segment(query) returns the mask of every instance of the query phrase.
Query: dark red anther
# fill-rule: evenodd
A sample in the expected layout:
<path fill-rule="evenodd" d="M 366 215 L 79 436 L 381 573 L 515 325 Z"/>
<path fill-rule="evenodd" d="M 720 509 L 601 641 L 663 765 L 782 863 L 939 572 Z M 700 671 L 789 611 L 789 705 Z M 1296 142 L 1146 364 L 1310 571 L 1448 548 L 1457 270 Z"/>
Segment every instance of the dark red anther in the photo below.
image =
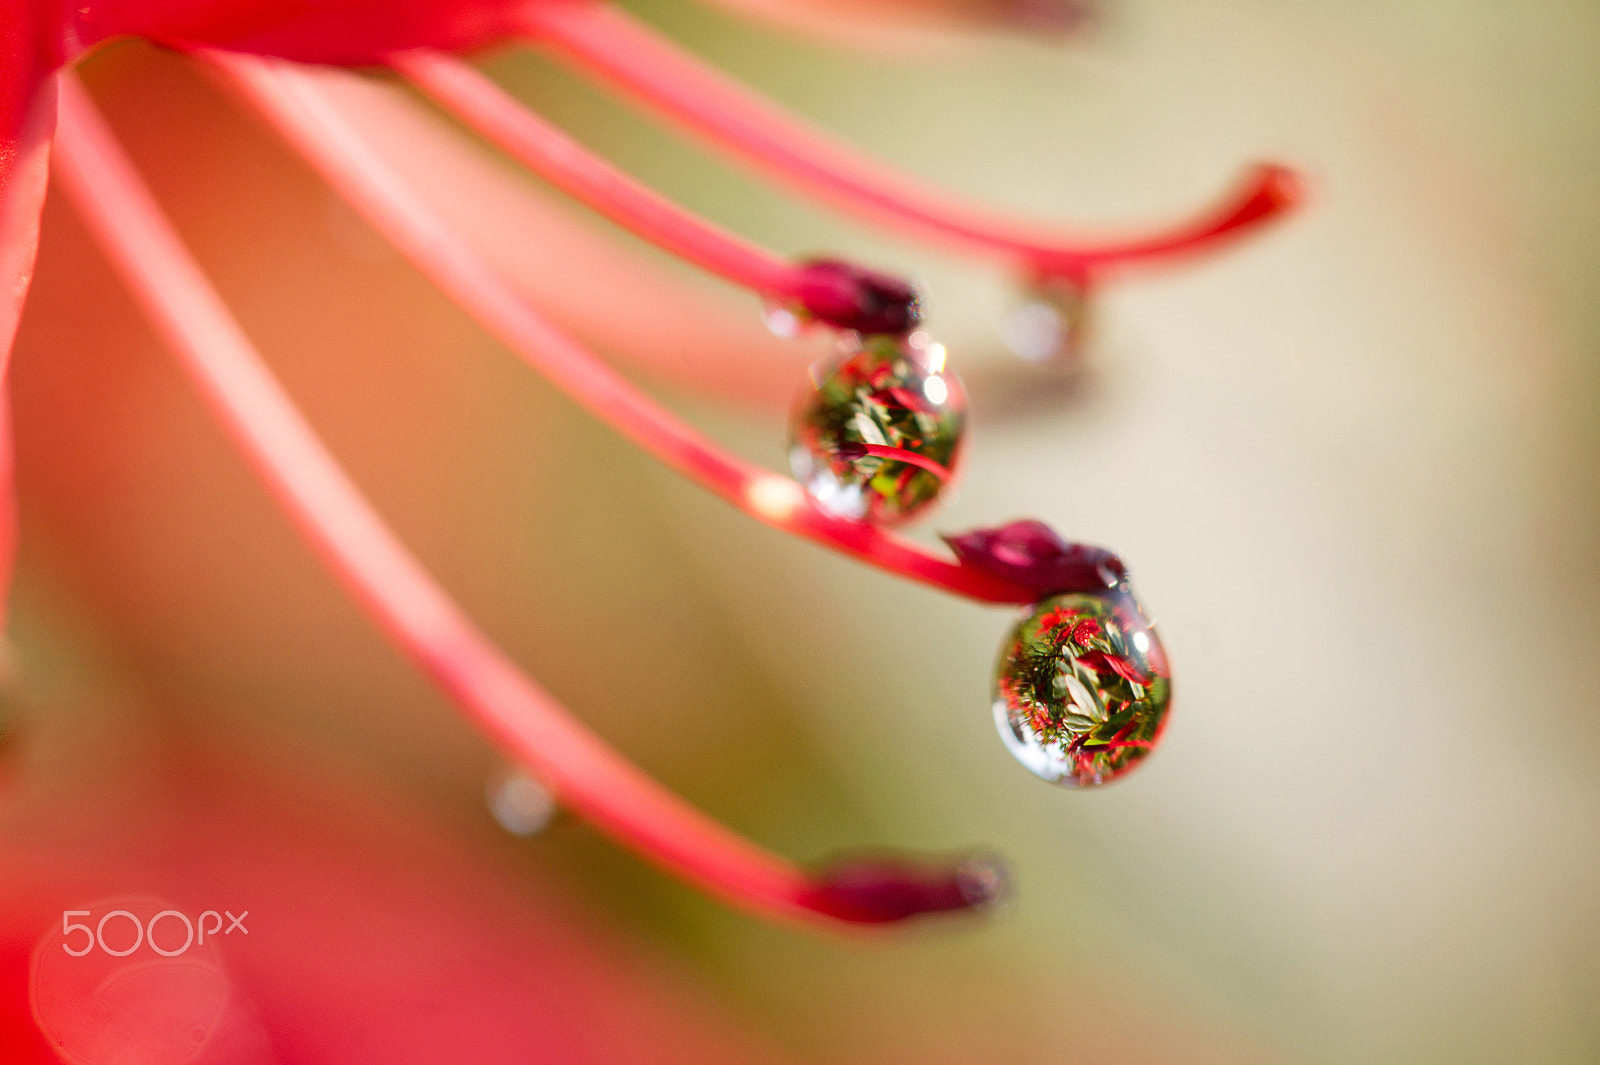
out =
<path fill-rule="evenodd" d="M 1129 577 L 1125 566 L 1117 555 L 1098 547 L 1068 543 L 1045 524 L 1035 520 L 1022 520 L 994 529 L 981 529 L 943 538 L 963 564 L 1032 589 L 1040 599 L 1068 592 L 1097 593 L 1124 588 Z"/>
<path fill-rule="evenodd" d="M 835 260 L 813 260 L 799 266 L 800 278 L 795 297 L 804 310 L 817 319 L 841 329 L 849 329 L 864 334 L 904 335 L 916 327 L 922 317 L 916 290 L 904 280 Z"/>
<path fill-rule="evenodd" d="M 835 862 L 813 878 L 814 887 L 806 904 L 826 914 L 856 923 L 893 923 L 924 914 L 987 908 L 1003 900 L 1009 893 L 1009 877 L 1002 861 L 994 855 L 973 855 L 953 863 L 933 863 L 894 856 L 853 857 Z"/>
<path fill-rule="evenodd" d="M 866 445 L 862 443 L 853 441 L 843 441 L 834 450 L 834 455 L 839 459 L 845 461 L 853 461 L 868 457 L 870 453 Z"/>

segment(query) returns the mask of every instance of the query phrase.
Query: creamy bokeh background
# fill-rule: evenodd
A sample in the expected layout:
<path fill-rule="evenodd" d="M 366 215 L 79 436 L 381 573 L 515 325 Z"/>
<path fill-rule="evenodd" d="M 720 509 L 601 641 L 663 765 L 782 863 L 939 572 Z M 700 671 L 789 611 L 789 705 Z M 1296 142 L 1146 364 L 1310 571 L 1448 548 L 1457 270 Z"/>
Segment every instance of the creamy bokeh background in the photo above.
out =
<path fill-rule="evenodd" d="M 499 836 L 480 800 L 492 755 L 368 628 L 301 548 L 190 397 L 65 208 L 54 202 L 16 372 L 27 547 L 18 607 L 24 719 L 55 766 L 109 734 L 250 736 L 271 759 L 311 746 L 526 876 L 566 892 L 721 1000 L 736 1023 L 804 1061 L 1582 1062 L 1600 1051 L 1600 281 L 1600 14 L 1589 4 L 1149 2 L 1111 6 L 1095 33 L 1058 45 L 928 34 L 852 52 L 665 2 L 636 9 L 713 61 L 906 169 L 995 203 L 1104 226 L 1175 216 L 1216 192 L 1249 159 L 1281 157 L 1310 171 L 1315 195 L 1305 213 L 1223 256 L 1115 285 L 1101 301 L 1092 372 L 1068 384 L 1009 361 L 994 337 L 1014 293 L 999 271 L 841 221 L 717 163 L 526 54 L 492 59 L 499 80 L 643 178 L 726 224 L 792 253 L 835 249 L 923 279 L 935 328 L 969 372 L 976 419 L 961 495 L 929 524 L 948 531 L 1030 515 L 1128 558 L 1173 656 L 1178 703 L 1162 750 L 1129 781 L 1094 795 L 1054 791 L 1015 767 L 993 733 L 986 686 L 1007 613 L 943 598 L 777 536 L 658 470 L 524 371 L 384 250 L 283 151 L 171 57 L 123 46 L 88 71 L 118 128 L 266 355 L 385 514 L 514 655 L 622 749 L 721 818 L 800 859 L 864 845 L 997 847 L 1015 862 L 1019 897 L 990 919 L 853 942 L 766 928 L 694 895 L 568 822 L 527 843 Z M 694 332 L 673 334 L 680 373 L 660 394 L 719 439 L 772 466 L 781 463 L 782 395 L 804 361 L 761 336 L 746 299 L 639 250 L 642 276 L 583 271 L 524 242 L 519 263 L 529 288 L 622 357 L 651 334 L 644 283 L 703 300 L 708 349 L 747 344 L 772 370 L 734 399 L 693 394 Z"/>

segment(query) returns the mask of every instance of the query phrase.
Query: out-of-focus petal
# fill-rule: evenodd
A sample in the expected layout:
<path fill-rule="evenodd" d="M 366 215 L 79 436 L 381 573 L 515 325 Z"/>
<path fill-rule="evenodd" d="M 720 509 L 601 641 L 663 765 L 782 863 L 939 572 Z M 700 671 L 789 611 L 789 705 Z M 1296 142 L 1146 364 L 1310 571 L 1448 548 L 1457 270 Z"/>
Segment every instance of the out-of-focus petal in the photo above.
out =
<path fill-rule="evenodd" d="M 38 245 L 39 225 L 48 174 L 49 142 L 54 127 L 55 95 L 50 73 L 57 60 L 56 18 L 44 14 L 47 6 L 23 0 L 0 0 L 0 408 L 0 462 L 0 629 L 3 625 L 16 547 L 15 510 L 12 485 L 13 451 L 5 377 L 12 347 L 32 276 Z"/>
<path fill-rule="evenodd" d="M 63 1046 L 78 1065 L 105 1065 L 178 1039 L 194 1045 L 193 1065 L 326 1061 L 353 1065 L 443 1061 L 617 1063 L 774 1061 L 777 1056 L 738 1034 L 683 973 L 646 949 L 624 943 L 530 871 L 507 840 L 436 823 L 402 797 L 324 756 L 265 734 L 232 737 L 225 743 L 158 739 L 131 722 L 208 716 L 206 710 L 122 704 L 112 708 L 51 707 L 48 717 L 61 724 L 111 712 L 120 723 L 94 739 L 47 726 L 39 744 L 50 760 L 48 776 L 32 775 L 24 795 L 0 809 L 0 1061 L 41 1062 L 41 1044 Z M 194 921 L 208 910 L 243 917 L 239 926 L 166 960 L 142 946 L 122 961 L 95 950 L 81 957 L 60 956 L 64 911 L 89 909 L 91 925 L 118 905 L 141 913 L 163 904 Z M 105 971 L 92 996 L 115 1004 L 117 985 L 138 984 L 137 1011 L 120 1012 L 57 993 L 79 965 Z M 184 935 L 178 917 L 161 930 L 165 949 L 176 950 Z M 52 1034 L 41 1040 L 19 1021 L 41 1019 Z M 164 1028 L 190 1014 L 198 1022 L 177 1033 Z M 120 916 L 103 934 L 132 934 Z"/>
<path fill-rule="evenodd" d="M 44 14 L 49 6 L 25 0 L 0 0 L 0 375 L 12 343 L 31 275 L 37 247 L 39 218 L 45 189 L 49 141 L 54 125 L 54 92 L 48 76 L 60 59 L 58 42 L 54 40 L 57 19 Z"/>

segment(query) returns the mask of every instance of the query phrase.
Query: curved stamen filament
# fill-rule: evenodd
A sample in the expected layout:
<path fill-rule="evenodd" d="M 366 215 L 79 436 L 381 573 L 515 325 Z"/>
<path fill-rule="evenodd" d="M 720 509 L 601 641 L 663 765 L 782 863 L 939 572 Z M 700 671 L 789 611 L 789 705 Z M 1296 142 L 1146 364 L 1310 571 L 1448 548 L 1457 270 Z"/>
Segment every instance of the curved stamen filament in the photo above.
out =
<path fill-rule="evenodd" d="M 794 481 L 766 472 L 718 448 L 677 419 L 538 313 L 413 191 L 401 173 L 368 148 L 322 85 L 344 74 L 228 53 L 201 52 L 307 159 L 381 233 L 455 301 L 523 359 L 587 409 L 672 468 L 769 525 L 827 545 L 904 577 L 985 602 L 1030 603 L 1035 597 L 1027 588 L 946 559 L 912 542 L 867 525 L 833 517 L 809 505 Z"/>
<path fill-rule="evenodd" d="M 882 445 L 862 442 L 843 445 L 835 453 L 844 459 L 851 460 L 870 455 L 915 466 L 932 474 L 942 482 L 947 483 L 953 481 L 953 473 L 949 468 L 928 457 L 914 451 L 888 445 Z"/>
<path fill-rule="evenodd" d="M 426 49 L 391 55 L 390 65 L 451 113 L 538 174 L 608 218 L 667 251 L 728 280 L 772 298 L 790 300 L 799 294 L 800 278 L 796 269 L 783 259 L 697 217 L 612 167 L 542 118 L 527 110 L 477 71 L 451 56 Z"/>
<path fill-rule="evenodd" d="M 865 159 L 705 65 L 607 3 L 532 3 L 523 12 L 529 42 L 550 47 L 562 58 L 641 101 L 714 146 L 759 167 L 799 190 L 909 231 L 1009 259 L 1036 276 L 1064 277 L 1082 285 L 1108 269 L 1193 254 L 1257 228 L 1298 202 L 1302 195 L 1300 178 L 1286 167 L 1266 163 L 1252 168 L 1232 194 L 1191 221 L 1133 239 L 1089 241 L 1070 234 L 1039 236 L 1053 227 L 993 216 L 949 199 Z"/>
<path fill-rule="evenodd" d="M 487 734 L 537 774 L 565 804 L 664 867 L 739 907 L 783 919 L 874 921 L 982 904 L 987 898 L 921 888 L 920 905 L 888 917 L 851 904 L 850 884 L 859 876 L 860 862 L 811 876 L 738 836 L 655 783 L 587 731 L 484 636 L 400 543 L 330 455 L 258 356 L 133 169 L 79 83 L 63 74 L 57 174 L 88 225 L 202 395 L 265 484 L 330 568 L 385 630 Z M 959 883 L 971 875 L 970 863 L 920 870 L 920 884 Z"/>
<path fill-rule="evenodd" d="M 500 90 L 494 83 L 454 57 L 428 50 L 415 50 L 392 55 L 388 63 L 454 115 L 534 171 L 620 225 L 669 252 L 776 301 L 793 304 L 814 317 L 845 329 L 903 332 L 916 323 L 915 291 L 901 281 L 841 263 L 824 260 L 794 265 L 681 208 L 610 165 Z"/>

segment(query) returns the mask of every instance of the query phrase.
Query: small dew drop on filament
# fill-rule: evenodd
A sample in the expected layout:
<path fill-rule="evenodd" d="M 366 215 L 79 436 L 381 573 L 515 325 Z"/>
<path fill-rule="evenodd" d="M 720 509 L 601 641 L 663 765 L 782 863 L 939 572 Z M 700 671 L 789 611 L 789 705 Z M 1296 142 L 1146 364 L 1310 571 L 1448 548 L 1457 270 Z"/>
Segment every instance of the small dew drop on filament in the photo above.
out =
<path fill-rule="evenodd" d="M 1063 280 L 1053 279 L 1032 284 L 1022 302 L 1007 315 L 1001 326 L 1001 337 L 1008 350 L 1024 362 L 1053 369 L 1070 371 L 1081 368 L 1087 358 L 1092 326 L 1092 306 L 1089 291 L 1080 284 Z"/>
<path fill-rule="evenodd" d="M 762 307 L 762 320 L 770 332 L 781 339 L 790 340 L 795 339 L 802 335 L 809 323 L 789 304 L 775 300 L 769 300 Z"/>
<path fill-rule="evenodd" d="M 555 816 L 557 805 L 550 791 L 541 783 L 519 768 L 507 766 L 492 772 L 487 785 L 486 795 L 489 808 L 496 821 L 508 832 L 519 837 L 531 837 L 544 830 Z"/>
<path fill-rule="evenodd" d="M 818 508 L 839 518 L 892 526 L 907 521 L 934 503 L 949 485 L 963 439 L 967 401 L 961 382 L 947 366 L 945 349 L 919 329 L 908 336 L 844 334 L 837 354 L 815 366 L 796 403 L 790 423 L 790 462 L 795 478 Z"/>

